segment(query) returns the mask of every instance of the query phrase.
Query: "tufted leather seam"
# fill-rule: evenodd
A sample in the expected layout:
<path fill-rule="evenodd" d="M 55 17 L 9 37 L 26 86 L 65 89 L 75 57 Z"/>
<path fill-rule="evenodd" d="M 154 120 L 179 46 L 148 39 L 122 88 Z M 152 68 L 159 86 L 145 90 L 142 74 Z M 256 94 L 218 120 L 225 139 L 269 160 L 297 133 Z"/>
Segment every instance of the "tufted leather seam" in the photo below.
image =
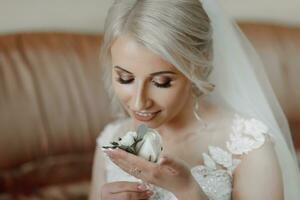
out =
<path fill-rule="evenodd" d="M 45 150 L 45 154 L 49 154 L 49 145 L 50 147 L 49 140 L 48 135 L 49 135 L 48 131 L 50 131 L 49 120 L 47 117 L 45 107 L 44 109 L 45 105 L 44 106 L 42 98 L 41 96 L 40 89 L 37 78 L 36 79 L 37 75 L 35 72 L 36 71 L 31 68 L 30 69 L 31 64 L 26 55 L 26 50 L 24 46 L 24 41 L 23 35 L 18 35 L 16 36 L 17 40 L 17 45 L 20 50 L 20 54 L 24 61 L 24 62 L 28 68 L 28 69 L 31 73 L 32 76 L 31 76 L 35 93 L 37 101 L 36 100 L 38 109 L 40 112 L 41 126 L 43 129 L 42 133 L 41 131 L 41 136 L 42 146 Z"/>

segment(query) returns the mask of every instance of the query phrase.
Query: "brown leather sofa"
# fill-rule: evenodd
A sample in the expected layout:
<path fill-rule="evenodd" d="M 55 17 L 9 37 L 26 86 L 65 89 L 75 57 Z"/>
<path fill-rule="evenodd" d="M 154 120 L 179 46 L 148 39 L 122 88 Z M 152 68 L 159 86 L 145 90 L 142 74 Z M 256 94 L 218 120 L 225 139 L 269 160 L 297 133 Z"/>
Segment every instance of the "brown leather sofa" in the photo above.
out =
<path fill-rule="evenodd" d="M 104 92 L 100 78 L 99 49 L 101 42 L 101 36 L 97 35 L 66 33 L 19 33 L 0 36 L 0 199 L 86 199 L 88 194 L 95 140 L 97 136 L 106 123 L 113 120 L 108 109 L 109 100 Z M 296 147 L 300 149 L 300 93 L 298 86 L 300 82 L 300 28 L 296 28 L 261 24 L 253 24 L 245 23 L 240 26 L 253 43 L 267 67 L 266 70 L 276 93 L 287 116 L 293 133 Z"/>

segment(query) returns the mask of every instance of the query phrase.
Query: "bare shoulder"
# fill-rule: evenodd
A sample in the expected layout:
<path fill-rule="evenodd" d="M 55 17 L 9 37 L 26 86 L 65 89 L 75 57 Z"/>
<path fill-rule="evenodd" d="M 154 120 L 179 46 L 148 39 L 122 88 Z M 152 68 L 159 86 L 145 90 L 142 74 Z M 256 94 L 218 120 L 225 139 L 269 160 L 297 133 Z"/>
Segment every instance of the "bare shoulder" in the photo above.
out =
<path fill-rule="evenodd" d="M 254 118 L 232 111 L 216 109 L 204 119 L 207 123 L 208 138 L 209 136 L 211 138 L 206 142 L 212 146 L 221 148 L 232 155 L 232 157 L 239 160 L 236 168 L 233 168 L 233 182 L 232 199 L 241 199 L 245 200 L 256 199 L 273 199 L 279 200 L 283 199 L 283 191 L 282 174 L 274 146 L 274 142 L 273 138 L 269 137 L 269 132 L 268 127 L 264 125 L 264 123 Z"/>
<path fill-rule="evenodd" d="M 223 109 L 219 109 L 209 116 L 209 117 L 205 119 L 206 125 L 206 130 L 208 134 L 207 134 L 210 138 L 210 145 L 219 147 L 224 148 L 226 147 L 226 143 L 229 139 L 230 135 L 232 132 L 232 124 L 234 117 L 235 113 L 231 111 Z"/>
<path fill-rule="evenodd" d="M 262 122 L 254 118 L 249 117 L 244 115 L 240 113 L 223 110 L 209 119 L 207 131 L 209 132 L 210 140 L 210 146 L 216 146 L 222 148 L 237 157 L 242 158 L 247 155 L 252 151 L 259 149 L 261 150 L 255 152 L 261 156 L 268 156 L 265 154 L 275 154 L 274 141 L 269 132 L 269 128 Z"/>
<path fill-rule="evenodd" d="M 241 157 L 241 162 L 235 170 L 234 173 L 233 199 L 272 199 L 276 199 L 280 200 L 283 199 L 283 185 L 282 174 L 276 154 L 273 143 L 268 137 L 263 145 L 259 148 L 255 149 Z"/>
<path fill-rule="evenodd" d="M 225 111 L 223 114 L 216 118 L 217 124 L 215 127 L 216 131 L 219 135 L 215 137 L 217 140 L 220 146 L 222 146 L 234 156 L 242 160 L 240 166 L 236 169 L 237 171 L 243 167 L 243 165 L 265 165 L 262 163 L 266 162 L 270 163 L 275 166 L 277 166 L 278 162 L 274 146 L 274 140 L 269 132 L 269 128 L 265 124 L 259 120 L 236 112 Z"/>
<path fill-rule="evenodd" d="M 233 173 L 234 182 L 233 189 L 233 199 L 245 199 L 243 200 L 252 199 L 283 199 L 283 189 L 282 174 L 276 152 L 274 146 L 274 140 L 270 137 L 269 128 L 260 120 L 243 115 L 239 113 L 234 113 L 229 138 L 230 138 L 226 143 L 226 148 L 234 157 L 239 159 L 240 161 Z M 267 189 L 263 189 L 267 185 Z"/>

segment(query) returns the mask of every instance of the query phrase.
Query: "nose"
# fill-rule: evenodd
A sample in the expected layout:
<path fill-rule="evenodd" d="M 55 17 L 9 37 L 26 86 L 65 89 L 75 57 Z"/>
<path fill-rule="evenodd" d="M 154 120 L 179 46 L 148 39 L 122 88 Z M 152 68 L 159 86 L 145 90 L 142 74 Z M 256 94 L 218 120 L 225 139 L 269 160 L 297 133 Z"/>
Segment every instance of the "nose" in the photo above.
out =
<path fill-rule="evenodd" d="M 139 83 L 141 84 L 138 84 L 136 89 L 132 97 L 132 104 L 131 106 L 132 110 L 137 111 L 139 111 L 146 110 L 152 106 L 152 102 L 147 93 L 147 90 L 144 84 L 143 83 Z"/>

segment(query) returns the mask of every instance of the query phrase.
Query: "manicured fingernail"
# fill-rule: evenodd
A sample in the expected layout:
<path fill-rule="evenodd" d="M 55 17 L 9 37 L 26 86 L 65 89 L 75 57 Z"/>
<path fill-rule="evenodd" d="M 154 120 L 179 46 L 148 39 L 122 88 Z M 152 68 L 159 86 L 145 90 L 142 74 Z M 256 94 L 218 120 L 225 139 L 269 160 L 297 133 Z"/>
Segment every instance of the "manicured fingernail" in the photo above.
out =
<path fill-rule="evenodd" d="M 115 149 L 108 148 L 110 149 L 104 149 L 103 152 L 109 156 L 112 156 L 112 154 L 114 150 Z"/>
<path fill-rule="evenodd" d="M 139 186 L 138 184 L 138 189 L 142 191 L 146 191 L 147 189 L 147 188 L 144 184 L 140 184 Z"/>

